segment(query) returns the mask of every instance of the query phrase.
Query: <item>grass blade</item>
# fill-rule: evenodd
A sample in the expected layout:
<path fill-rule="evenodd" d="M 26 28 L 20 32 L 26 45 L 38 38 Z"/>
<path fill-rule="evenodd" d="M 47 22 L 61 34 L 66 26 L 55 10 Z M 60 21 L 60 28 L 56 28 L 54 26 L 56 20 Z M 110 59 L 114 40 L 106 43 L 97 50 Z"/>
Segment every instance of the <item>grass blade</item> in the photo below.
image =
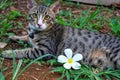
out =
<path fill-rule="evenodd" d="M 0 80 L 5 80 L 5 78 L 3 74 L 2 73 L 1 71 L 0 74 Z"/>
<path fill-rule="evenodd" d="M 16 77 L 20 68 L 22 64 L 23 60 L 22 59 L 18 61 L 18 65 L 17 65 L 16 69 L 12 78 L 12 80 L 16 80 L 17 77 Z"/>
<path fill-rule="evenodd" d="M 41 56 L 36 59 L 32 61 L 28 64 L 21 70 L 17 76 L 17 77 L 21 75 L 28 67 L 36 61 L 37 61 L 45 57 L 49 56 L 53 56 L 54 58 L 54 56 L 50 54 L 46 54 L 46 55 Z"/>

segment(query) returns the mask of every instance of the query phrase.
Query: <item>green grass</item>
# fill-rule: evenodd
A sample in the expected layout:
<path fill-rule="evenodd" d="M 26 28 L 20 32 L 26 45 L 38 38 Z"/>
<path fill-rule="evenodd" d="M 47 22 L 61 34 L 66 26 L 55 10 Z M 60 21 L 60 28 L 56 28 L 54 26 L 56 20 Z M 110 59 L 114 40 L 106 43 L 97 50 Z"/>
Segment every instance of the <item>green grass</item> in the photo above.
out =
<path fill-rule="evenodd" d="M 87 9 L 84 10 L 80 12 L 76 15 L 73 14 L 71 10 L 61 10 L 56 19 L 56 22 L 64 26 L 69 26 L 82 29 L 88 29 L 92 31 L 99 31 L 99 30 L 102 26 L 106 26 L 110 28 L 112 32 L 113 35 L 120 36 L 120 17 L 112 16 L 108 18 L 107 15 L 105 15 L 101 12 L 106 11 L 108 15 L 109 14 L 112 14 L 113 11 L 114 10 L 103 7 L 96 7 L 96 11 L 95 9 L 93 12 L 91 8 Z M 61 77 L 57 79 L 60 80 L 64 79 L 63 78 L 66 80 L 102 80 L 103 77 L 107 79 L 108 80 L 112 80 L 112 78 L 120 79 L 120 70 L 115 70 L 109 69 L 100 71 L 97 69 L 92 68 L 86 65 L 82 65 L 80 69 L 81 70 L 68 70 L 64 69 L 62 65 L 58 64 L 56 60 L 49 60 L 48 63 L 53 66 L 56 66 L 50 71 L 53 72 L 61 73 Z M 14 27 L 15 28 L 19 28 L 23 27 L 23 23 L 21 22 L 17 22 L 17 26 L 13 26 L 13 21 L 22 16 L 25 16 L 18 11 L 14 11 L 14 10 L 4 14 L 0 14 L 0 37 L 3 37 L 7 35 L 7 36 L 14 35 L 14 33 L 12 33 L 8 32 L 9 29 Z M 36 59 L 31 61 L 32 60 L 19 60 L 17 64 L 15 58 L 13 58 L 13 61 L 12 80 L 16 80 L 32 63 L 37 63 L 37 59 L 38 60 L 46 56 L 50 56 L 49 55 L 45 55 Z M 3 10 L 7 8 L 5 7 L 11 6 L 12 3 L 10 1 L 6 0 L 2 0 L 2 3 L 0 3 L 0 10 Z M 81 6 L 83 6 L 82 5 L 78 3 L 77 5 L 73 3 L 69 2 L 63 2 L 63 5 L 72 5 L 76 7 L 77 8 Z M 1 73 L 7 68 L 3 69 L 1 65 L 0 70 L 0 80 L 6 80 L 3 78 L 5 78 L 3 74 Z M 53 2 L 50 0 L 43 0 L 43 3 L 47 5 L 49 5 Z M 23 45 L 24 48 L 28 47 L 27 46 L 27 45 L 20 41 L 19 44 Z M 21 69 L 21 65 L 24 63 L 26 63 L 26 65 L 25 67 Z M 2 61 L 1 64 L 3 64 Z M 3 41 L 2 39 L 1 41 Z M 95 72 L 96 71 L 98 72 Z"/>
<path fill-rule="evenodd" d="M 18 11 L 13 10 L 7 13 L 2 15 L 1 13 L 0 22 L 0 27 L 1 25 L 0 32 L 0 37 L 4 36 L 5 35 L 10 34 L 6 31 L 9 29 L 13 27 L 13 20 L 15 20 L 17 18 L 22 16 L 22 14 Z M 22 25 L 19 21 L 18 24 L 19 27 Z"/>
<path fill-rule="evenodd" d="M 9 22 L 8 21 L 8 20 L 5 16 L 4 14 L 0 14 L 0 37 L 1 37 L 6 34 L 4 33 L 7 33 L 7 29 L 8 29 L 13 25 Z M 6 0 L 2 0 L 0 4 L 0 10 L 4 10 L 7 6 L 8 8 L 12 3 L 10 1 Z"/>
<path fill-rule="evenodd" d="M 109 18 L 105 16 L 102 12 L 105 12 L 106 10 L 107 14 L 105 15 L 109 15 L 112 14 L 113 9 L 112 11 L 112 9 L 108 9 L 104 7 L 96 7 L 96 10 L 95 10 L 91 12 L 91 8 L 84 10 L 80 12 L 79 12 L 77 16 L 73 14 L 70 10 L 61 10 L 58 16 L 57 17 L 56 22 L 64 26 L 69 26 L 82 29 L 87 29 L 93 31 L 99 31 L 100 28 L 104 26 L 106 26 L 110 28 L 112 32 L 112 34 L 117 35 L 115 36 L 120 36 L 120 18 L 114 16 L 110 17 Z"/>
<path fill-rule="evenodd" d="M 27 64 L 22 68 L 21 67 L 23 63 L 23 59 L 21 59 L 17 62 L 19 63 L 16 63 L 16 60 L 14 56 L 14 52 L 13 54 L 13 68 L 12 72 L 13 76 L 12 74 L 12 80 L 17 80 L 17 79 L 29 66 L 39 60 L 45 57 L 50 56 L 54 56 L 50 54 L 48 54 L 44 55 L 37 58 L 33 60 L 30 60 L 32 61 Z"/>
<path fill-rule="evenodd" d="M 13 35 L 15 34 L 7 31 L 11 28 L 14 28 L 13 26 L 14 22 L 14 20 L 15 20 L 20 17 L 25 16 L 23 15 L 19 12 L 20 11 L 12 10 L 8 12 L 5 10 L 6 8 L 11 6 L 12 4 L 13 3 L 8 0 L 2 0 L 0 4 L 0 10 L 3 10 L 5 12 L 2 14 L 0 14 L 0 37 Z M 16 28 L 18 28 L 22 27 L 22 22 L 17 22 L 17 27 Z M 6 40 L 1 40 L 0 38 L 0 41 L 4 41 Z"/>
<path fill-rule="evenodd" d="M 1 1 L 0 2 L 0 10 L 3 10 L 7 7 L 11 6 L 13 4 L 9 1 L 7 0 L 3 0 Z"/>
<path fill-rule="evenodd" d="M 12 53 L 13 55 L 13 63 L 12 76 L 12 80 L 17 80 L 17 79 L 29 66 L 34 63 L 38 61 L 39 60 L 40 60 L 45 57 L 52 56 L 54 55 L 48 54 L 44 55 L 37 58 L 33 60 L 32 60 L 22 68 L 21 67 L 23 63 L 23 59 L 18 60 L 17 64 L 16 61 L 16 60 L 14 56 L 14 53 Z M 0 69 L 1 70 L 0 73 L 0 80 L 5 80 L 5 77 L 2 72 L 7 69 L 2 69 L 2 66 Z M 7 75 L 10 74 L 9 72 Z"/>
<path fill-rule="evenodd" d="M 3 60 L 5 59 L 1 58 L 0 59 L 0 80 L 5 80 L 5 76 L 3 75 L 3 71 L 7 69 L 5 68 L 3 68 L 2 63 L 3 65 Z"/>
<path fill-rule="evenodd" d="M 61 66 L 54 67 L 51 71 L 52 72 L 54 72 L 61 73 L 61 77 L 57 79 L 60 80 L 64 80 L 62 79 L 71 80 L 103 80 L 103 78 L 107 80 L 108 78 L 108 80 L 112 80 L 113 78 L 116 79 L 120 79 L 120 70 L 114 70 L 110 69 L 99 71 L 99 69 L 91 68 L 91 67 L 86 65 L 82 65 L 80 69 L 78 70 L 71 70 L 73 69 L 67 70 L 61 65 Z"/>
<path fill-rule="evenodd" d="M 109 25 L 111 29 L 113 34 L 117 36 L 120 36 L 120 23 L 117 19 L 113 18 L 111 18 L 110 21 Z"/>
<path fill-rule="evenodd" d="M 77 28 L 81 28 L 81 29 L 85 28 L 90 29 L 88 28 L 92 28 L 91 30 L 93 30 L 93 25 L 94 27 L 94 25 L 90 23 L 90 21 L 95 20 L 95 19 L 100 11 L 99 10 L 95 10 L 91 15 L 90 13 L 91 9 L 87 10 L 85 10 L 79 13 L 79 15 L 77 16 L 71 13 L 71 11 L 65 11 L 67 12 L 61 11 L 60 11 L 59 15 L 56 20 L 57 22 L 65 26 L 71 26 Z M 64 19 L 60 17 L 63 17 L 64 15 Z M 71 17 L 70 18 L 70 19 L 67 18 Z"/>

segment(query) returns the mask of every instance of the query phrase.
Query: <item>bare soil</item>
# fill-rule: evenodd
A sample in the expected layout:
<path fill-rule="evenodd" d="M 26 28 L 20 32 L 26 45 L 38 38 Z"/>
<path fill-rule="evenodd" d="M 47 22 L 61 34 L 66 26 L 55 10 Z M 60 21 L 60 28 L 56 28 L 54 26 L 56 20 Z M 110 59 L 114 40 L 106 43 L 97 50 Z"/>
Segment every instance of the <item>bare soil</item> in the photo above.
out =
<path fill-rule="evenodd" d="M 56 73 L 54 73 L 50 72 L 50 71 L 52 67 L 46 64 L 41 65 L 35 64 L 33 64 L 27 68 L 23 74 L 19 76 L 17 80 L 56 80 L 59 76 L 60 78 L 60 74 Z M 7 70 L 2 73 L 5 75 L 5 80 L 13 80 L 11 79 L 12 77 L 12 71 L 13 67 L 12 64 L 12 60 L 5 59 L 4 62 L 3 66 L 8 68 L 7 69 Z M 24 64 L 23 63 L 21 69 L 26 65 Z"/>
<path fill-rule="evenodd" d="M 41 65 L 35 64 L 30 65 L 32 66 L 28 66 L 30 67 L 26 70 L 25 71 L 22 75 L 19 76 L 18 80 L 56 80 L 59 76 L 60 78 L 61 74 L 55 73 L 49 73 L 49 74 L 47 73 L 51 70 L 52 66 L 45 64 Z M 21 13 L 26 15 L 27 14 L 26 1 L 27 0 L 23 1 L 25 0 L 10 0 L 13 1 L 14 4 L 10 7 L 9 7 L 5 10 L 0 12 L 0 13 L 4 14 L 10 11 L 16 9 L 14 10 L 19 10 Z M 27 25 L 27 21 L 26 21 L 25 17 L 20 17 L 16 20 L 14 20 L 14 26 L 15 26 L 17 21 L 19 21 L 23 22 L 24 27 L 22 28 L 17 28 L 17 29 L 13 27 L 14 28 L 9 29 L 8 32 L 12 32 L 16 34 L 17 35 L 23 35 L 27 34 L 26 30 L 25 29 L 26 27 L 25 26 Z M 76 7 L 70 5 L 68 6 L 63 5 L 65 6 L 61 7 L 62 10 L 73 10 L 71 11 L 75 14 L 77 14 L 81 11 L 85 9 L 87 9 L 91 7 L 93 11 L 94 10 L 96 9 L 95 6 L 87 5 L 83 5 L 82 7 L 78 7 L 74 8 Z M 7 70 L 4 71 L 5 78 L 7 78 L 4 80 L 11 80 L 12 74 L 12 60 L 6 59 L 5 58 L 3 65 L 3 67 L 7 67 Z M 12 42 L 8 42 L 8 44 L 6 48 L 4 49 L 8 49 L 10 48 L 15 49 L 22 48 L 23 46 L 23 45 Z M 102 26 L 100 30 L 102 32 L 106 33 L 110 32 L 110 28 L 107 26 Z M 106 16 L 110 17 L 112 15 L 119 16 L 120 14 L 117 12 L 120 10 L 117 10 L 112 13 L 114 14 L 111 14 L 107 15 L 107 12 L 103 12 Z M 23 64 L 22 67 L 23 68 L 26 64 Z M 6 36 L 2 38 L 7 38 L 7 36 Z"/>

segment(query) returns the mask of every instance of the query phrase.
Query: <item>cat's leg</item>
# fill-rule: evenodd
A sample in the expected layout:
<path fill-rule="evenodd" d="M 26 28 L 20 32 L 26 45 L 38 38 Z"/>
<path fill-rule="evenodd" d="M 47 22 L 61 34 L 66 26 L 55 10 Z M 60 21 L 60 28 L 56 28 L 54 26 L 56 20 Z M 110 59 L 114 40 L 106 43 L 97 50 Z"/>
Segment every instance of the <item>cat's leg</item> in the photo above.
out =
<path fill-rule="evenodd" d="M 4 58 L 13 58 L 13 56 L 18 59 L 26 58 L 33 59 L 34 59 L 45 54 L 52 54 L 54 53 L 46 48 L 25 48 L 27 49 L 17 50 L 9 50 L 3 51 L 1 56 Z M 49 58 L 51 58 L 50 55 Z M 48 57 L 47 56 L 47 58 L 48 58 Z"/>
<path fill-rule="evenodd" d="M 10 36 L 9 39 L 11 41 L 18 42 L 16 41 L 21 41 L 28 42 L 28 35 L 24 35 L 26 36 Z"/>
<path fill-rule="evenodd" d="M 117 69 L 120 69 L 120 56 L 118 60 L 116 60 L 115 68 Z M 114 63 L 115 63 L 115 62 L 114 61 Z"/>
<path fill-rule="evenodd" d="M 120 69 L 120 52 L 116 53 L 115 52 L 113 56 L 110 56 L 110 58 L 113 62 L 115 70 L 116 69 Z M 115 57 L 115 55 L 116 55 L 116 56 Z"/>

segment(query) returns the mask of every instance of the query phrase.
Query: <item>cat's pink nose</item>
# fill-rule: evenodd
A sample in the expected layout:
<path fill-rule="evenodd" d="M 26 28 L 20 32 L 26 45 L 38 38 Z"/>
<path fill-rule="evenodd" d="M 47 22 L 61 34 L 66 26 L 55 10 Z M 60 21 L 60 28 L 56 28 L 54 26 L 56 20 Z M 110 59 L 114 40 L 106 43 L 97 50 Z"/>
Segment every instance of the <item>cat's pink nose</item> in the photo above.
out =
<path fill-rule="evenodd" d="M 39 27 L 43 26 L 41 25 L 43 24 L 38 24 Z"/>

